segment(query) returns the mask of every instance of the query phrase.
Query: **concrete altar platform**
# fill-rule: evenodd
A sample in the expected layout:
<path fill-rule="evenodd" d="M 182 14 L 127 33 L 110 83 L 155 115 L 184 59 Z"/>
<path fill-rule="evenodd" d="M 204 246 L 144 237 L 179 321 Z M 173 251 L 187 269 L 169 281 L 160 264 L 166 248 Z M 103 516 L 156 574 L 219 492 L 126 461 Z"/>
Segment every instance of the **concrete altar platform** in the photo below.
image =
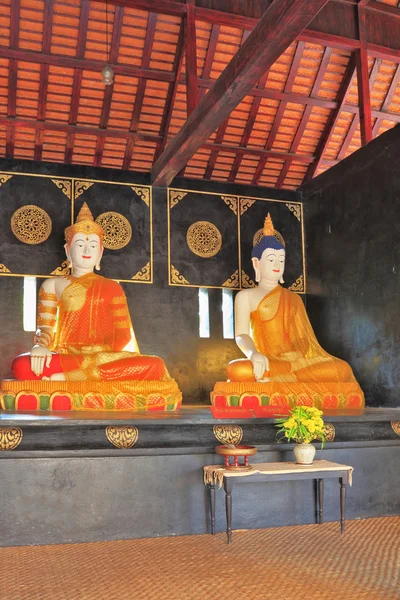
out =
<path fill-rule="evenodd" d="M 243 431 L 243 443 L 258 446 L 255 462 L 293 460 L 292 444 L 277 444 L 273 419 L 214 419 L 208 407 L 184 407 L 178 412 L 150 414 L 112 412 L 0 413 L 0 443 L 14 448 L 0 450 L 1 504 L 0 520 L 1 546 L 80 542 L 205 533 L 209 530 L 206 492 L 203 484 L 202 466 L 222 461 L 213 451 L 218 443 L 213 432 L 214 425 L 239 425 Z M 331 440 L 323 451 L 317 451 L 317 458 L 352 465 L 354 469 L 354 485 L 348 492 L 347 519 L 400 514 L 400 501 L 397 490 L 400 484 L 400 409 L 367 409 L 363 411 L 327 412 L 324 420 L 331 425 Z M 238 507 L 234 523 L 239 529 L 313 523 L 315 507 L 312 501 L 312 481 L 276 483 L 265 488 L 265 498 L 250 485 L 241 487 L 234 504 Z M 339 488 L 329 481 L 325 493 L 325 520 L 337 520 Z M 223 492 L 217 494 L 217 521 L 223 530 Z M 251 510 L 241 510 L 249 503 Z"/>

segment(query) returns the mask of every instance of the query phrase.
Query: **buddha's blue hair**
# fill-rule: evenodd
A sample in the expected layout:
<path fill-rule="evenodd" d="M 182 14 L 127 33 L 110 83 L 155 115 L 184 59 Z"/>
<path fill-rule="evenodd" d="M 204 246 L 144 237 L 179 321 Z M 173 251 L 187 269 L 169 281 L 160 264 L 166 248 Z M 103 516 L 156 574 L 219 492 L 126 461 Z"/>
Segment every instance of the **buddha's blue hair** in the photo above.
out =
<path fill-rule="evenodd" d="M 278 240 L 273 236 L 263 236 L 261 239 L 253 249 L 252 252 L 251 257 L 261 259 L 263 252 L 268 248 L 278 250 L 285 249 L 284 245 Z"/>

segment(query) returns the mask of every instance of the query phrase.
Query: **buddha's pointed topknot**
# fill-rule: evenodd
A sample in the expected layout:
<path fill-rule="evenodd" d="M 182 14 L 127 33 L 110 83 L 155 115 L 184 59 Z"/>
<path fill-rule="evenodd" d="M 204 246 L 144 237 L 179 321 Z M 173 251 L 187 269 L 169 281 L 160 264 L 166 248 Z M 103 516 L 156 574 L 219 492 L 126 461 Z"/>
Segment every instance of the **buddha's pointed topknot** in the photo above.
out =
<path fill-rule="evenodd" d="M 274 226 L 269 212 L 266 218 L 265 218 L 263 231 L 263 235 L 266 236 L 274 236 L 275 234 Z"/>
<path fill-rule="evenodd" d="M 86 202 L 84 202 L 78 214 L 76 219 L 76 223 L 78 223 L 82 221 L 94 221 L 94 219 L 89 207 L 88 206 Z"/>

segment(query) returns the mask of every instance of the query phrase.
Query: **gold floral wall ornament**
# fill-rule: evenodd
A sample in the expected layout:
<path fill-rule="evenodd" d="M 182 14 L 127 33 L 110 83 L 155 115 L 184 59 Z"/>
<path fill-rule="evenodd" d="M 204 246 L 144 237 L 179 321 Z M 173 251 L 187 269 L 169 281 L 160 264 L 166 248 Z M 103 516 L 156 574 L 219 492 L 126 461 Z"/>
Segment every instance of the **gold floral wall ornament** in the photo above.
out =
<path fill-rule="evenodd" d="M 243 215 L 256 201 L 257 200 L 246 198 L 240 198 L 240 215 Z"/>
<path fill-rule="evenodd" d="M 71 200 L 72 196 L 72 182 L 68 180 L 64 180 L 52 179 L 52 181 L 67 197 L 67 198 Z"/>
<path fill-rule="evenodd" d="M 178 204 L 178 202 L 184 198 L 187 194 L 187 192 L 175 191 L 176 190 L 171 190 L 169 191 L 169 195 L 170 209 L 171 209 Z"/>
<path fill-rule="evenodd" d="M 151 279 L 151 269 L 150 262 L 148 262 L 143 268 L 134 275 L 131 279 L 135 281 L 150 281 Z"/>
<path fill-rule="evenodd" d="M 112 250 L 119 250 L 126 246 L 130 241 L 132 237 L 132 229 L 128 220 L 122 215 L 119 213 L 110 211 L 103 213 L 97 217 L 96 222 L 98 224 L 104 229 L 104 238 L 103 243 L 105 248 Z"/>
<path fill-rule="evenodd" d="M 237 269 L 231 276 L 231 277 L 226 280 L 222 285 L 222 287 L 234 288 L 238 288 L 239 286 L 239 270 Z"/>
<path fill-rule="evenodd" d="M 11 272 L 5 265 L 0 263 L 0 273 L 11 273 Z"/>
<path fill-rule="evenodd" d="M 180 274 L 178 270 L 171 263 L 170 268 L 170 279 L 172 284 L 186 285 L 190 285 L 188 280 L 186 280 L 184 276 Z"/>
<path fill-rule="evenodd" d="M 13 450 L 19 446 L 22 440 L 23 436 L 23 430 L 19 427 L 0 427 L 0 451 L 9 451 Z"/>
<path fill-rule="evenodd" d="M 149 207 L 150 201 L 150 192 L 149 188 L 145 188 L 137 187 L 132 186 L 132 190 L 143 200 L 148 207 Z"/>
<path fill-rule="evenodd" d="M 241 442 L 243 435 L 243 431 L 241 427 L 237 425 L 213 425 L 213 433 L 218 442 L 224 444 L 232 444 L 236 446 Z"/>
<path fill-rule="evenodd" d="M 238 198 L 235 196 L 221 196 L 221 198 L 225 203 L 234 213 L 236 216 L 238 213 Z"/>
<path fill-rule="evenodd" d="M 92 186 L 93 186 L 94 182 L 84 181 L 75 181 L 74 184 L 74 195 L 75 199 L 76 199 L 86 191 Z"/>
<path fill-rule="evenodd" d="M 300 275 L 300 277 L 296 279 L 296 282 L 292 284 L 289 288 L 289 290 L 296 292 L 304 292 L 304 279 L 303 275 Z"/>
<path fill-rule="evenodd" d="M 46 211 L 35 205 L 25 205 L 15 211 L 11 218 L 11 228 L 13 233 L 18 240 L 26 244 L 33 245 L 39 244 L 47 240 L 51 233 L 52 229 L 52 221 Z"/>
<path fill-rule="evenodd" d="M 299 221 L 301 221 L 301 205 L 299 204 L 286 203 L 287 208 L 293 213 L 298 220 Z"/>
<path fill-rule="evenodd" d="M 256 285 L 254 281 L 242 270 L 241 275 L 241 286 L 244 288 L 252 288 L 256 287 Z"/>
<path fill-rule="evenodd" d="M 400 436 L 400 421 L 392 421 L 391 424 L 391 426 L 393 430 L 396 435 Z"/>
<path fill-rule="evenodd" d="M 70 275 L 71 273 L 71 264 L 69 260 L 66 260 L 62 262 L 61 266 L 58 267 L 49 274 L 56 276 L 61 276 Z"/>
<path fill-rule="evenodd" d="M 5 183 L 12 178 L 12 175 L 9 175 L 4 173 L 0 173 L 0 186 Z"/>
<path fill-rule="evenodd" d="M 136 443 L 138 439 L 139 433 L 137 428 L 132 426 L 107 426 L 105 431 L 108 441 L 112 444 L 117 448 L 122 449 L 128 449 L 133 447 Z"/>
<path fill-rule="evenodd" d="M 188 228 L 186 238 L 189 249 L 196 255 L 203 258 L 210 258 L 216 255 L 220 251 L 222 244 L 222 237 L 220 232 L 215 225 L 207 221 L 199 221 L 194 223 Z"/>
<path fill-rule="evenodd" d="M 324 432 L 325 430 L 325 438 L 326 442 L 333 442 L 335 439 L 335 434 L 336 434 L 334 425 L 330 423 L 325 423 Z"/>

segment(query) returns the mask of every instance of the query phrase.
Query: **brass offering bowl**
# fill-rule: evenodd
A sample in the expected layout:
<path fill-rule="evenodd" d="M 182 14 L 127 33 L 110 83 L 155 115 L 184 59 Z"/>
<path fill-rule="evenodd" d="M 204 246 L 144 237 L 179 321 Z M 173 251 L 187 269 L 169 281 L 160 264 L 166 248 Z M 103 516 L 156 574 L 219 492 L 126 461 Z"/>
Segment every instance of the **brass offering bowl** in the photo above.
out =
<path fill-rule="evenodd" d="M 229 447 L 224 445 L 216 446 L 216 453 L 220 455 L 224 456 L 224 468 L 231 470 L 251 470 L 252 468 L 248 461 L 250 456 L 257 454 L 257 448 L 254 446 L 240 445 Z M 244 462 L 239 462 L 240 457 L 244 457 Z M 230 457 L 233 457 L 233 463 L 230 462 Z"/>

